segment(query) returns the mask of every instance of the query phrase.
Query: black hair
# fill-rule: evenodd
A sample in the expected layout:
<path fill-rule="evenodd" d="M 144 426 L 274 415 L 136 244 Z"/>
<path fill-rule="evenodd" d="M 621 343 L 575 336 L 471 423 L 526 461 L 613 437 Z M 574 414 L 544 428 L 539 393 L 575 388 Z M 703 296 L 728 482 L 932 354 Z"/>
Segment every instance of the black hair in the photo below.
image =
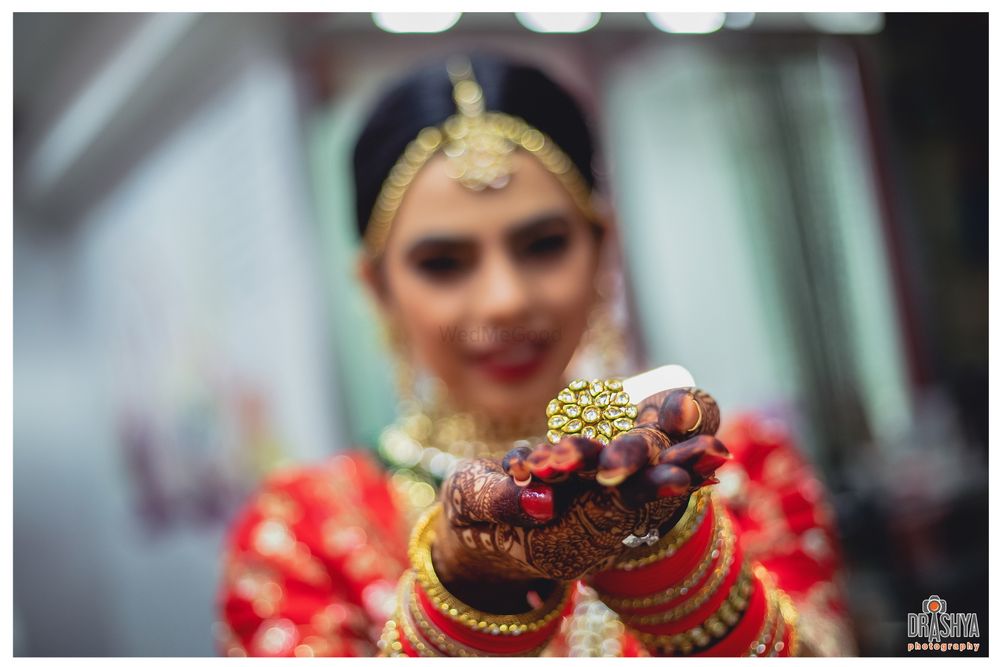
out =
<path fill-rule="evenodd" d="M 439 125 L 456 112 L 445 58 L 413 70 L 386 90 L 375 105 L 355 145 L 353 160 L 358 235 L 363 237 L 380 190 L 392 167 L 419 132 L 426 127 Z M 492 54 L 471 54 L 466 56 L 471 64 L 476 79 L 483 91 L 487 111 L 501 112 L 518 117 L 550 137 L 571 160 L 591 188 L 596 187 L 592 163 L 594 150 L 593 140 L 582 109 L 571 95 L 539 69 Z"/>

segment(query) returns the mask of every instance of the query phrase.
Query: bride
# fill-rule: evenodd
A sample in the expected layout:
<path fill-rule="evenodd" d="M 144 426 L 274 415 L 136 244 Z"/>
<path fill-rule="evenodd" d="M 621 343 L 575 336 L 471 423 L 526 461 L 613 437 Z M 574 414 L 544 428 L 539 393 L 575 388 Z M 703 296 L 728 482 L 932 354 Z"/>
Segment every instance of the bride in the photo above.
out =
<path fill-rule="evenodd" d="M 591 166 L 595 146 L 577 102 L 538 69 L 494 56 L 456 57 L 414 70 L 382 96 L 357 142 L 354 157 L 360 278 L 379 306 L 400 371 L 402 400 L 399 420 L 384 430 L 376 457 L 360 450 L 343 453 L 318 466 L 277 471 L 266 482 L 231 526 L 220 593 L 220 650 L 225 655 L 453 656 L 842 655 L 854 650 L 837 581 L 840 561 L 833 518 L 821 485 L 778 424 L 750 416 L 728 421 L 722 434 L 718 405 L 704 390 L 685 388 L 632 396 L 612 367 L 600 378 L 575 379 L 567 372 L 589 353 L 615 359 L 621 345 L 601 313 L 600 280 L 614 235 Z"/>

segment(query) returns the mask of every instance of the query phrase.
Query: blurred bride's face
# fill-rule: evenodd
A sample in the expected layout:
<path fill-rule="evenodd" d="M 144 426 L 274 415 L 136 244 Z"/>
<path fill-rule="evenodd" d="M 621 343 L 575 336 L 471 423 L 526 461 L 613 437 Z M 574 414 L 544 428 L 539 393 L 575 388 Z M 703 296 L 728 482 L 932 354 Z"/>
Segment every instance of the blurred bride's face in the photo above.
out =
<path fill-rule="evenodd" d="M 439 153 L 420 170 L 402 200 L 378 266 L 363 264 L 362 273 L 375 291 L 386 314 L 402 334 L 415 362 L 443 381 L 452 400 L 460 407 L 498 417 L 539 413 L 562 386 L 564 371 L 581 339 L 595 295 L 594 284 L 600 240 L 559 181 L 532 157 L 519 151 L 514 153 L 514 172 L 506 188 L 476 192 L 466 188 L 446 173 L 446 158 Z"/>

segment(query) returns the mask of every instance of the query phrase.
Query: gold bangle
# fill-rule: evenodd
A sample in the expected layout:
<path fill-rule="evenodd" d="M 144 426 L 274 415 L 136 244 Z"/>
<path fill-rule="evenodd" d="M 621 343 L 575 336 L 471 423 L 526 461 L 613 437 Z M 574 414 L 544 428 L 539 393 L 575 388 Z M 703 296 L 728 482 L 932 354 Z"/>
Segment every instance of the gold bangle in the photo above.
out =
<path fill-rule="evenodd" d="M 756 564 L 754 569 L 758 578 L 765 587 L 768 607 L 766 618 L 759 636 L 749 647 L 747 655 L 752 656 L 763 655 L 769 644 L 771 649 L 767 651 L 768 657 L 776 656 L 784 649 L 786 641 L 789 641 L 789 655 L 797 655 L 798 649 L 795 627 L 797 612 L 789 595 L 777 586 L 773 577 L 762 565 Z"/>
<path fill-rule="evenodd" d="M 785 646 L 784 639 L 785 639 L 786 627 L 784 619 L 780 612 L 775 615 L 775 625 L 771 644 L 769 649 L 766 654 L 766 657 L 776 657 Z"/>
<path fill-rule="evenodd" d="M 764 589 L 766 608 L 766 614 L 759 634 L 751 643 L 745 655 L 757 657 L 762 656 L 767 650 L 772 640 L 777 638 L 777 629 L 778 605 L 774 587 L 768 576 L 758 576 Z"/>
<path fill-rule="evenodd" d="M 429 508 L 416 524 L 411 537 L 409 555 L 418 582 L 436 608 L 456 622 L 478 631 L 496 635 L 518 635 L 540 629 L 560 615 L 569 600 L 571 589 L 568 585 L 560 584 L 550 597 L 538 608 L 521 614 L 492 614 L 478 610 L 459 600 L 446 589 L 435 572 L 430 549 L 435 537 L 433 525 L 443 509 L 439 503 Z"/>
<path fill-rule="evenodd" d="M 786 636 L 788 636 L 789 650 L 789 655 L 798 657 L 800 648 L 798 629 L 798 621 L 799 615 L 794 603 L 789 595 L 784 591 L 779 589 L 778 594 L 779 605 L 786 629 Z"/>
<path fill-rule="evenodd" d="M 401 577 L 397 590 L 397 599 L 395 620 L 387 621 L 385 632 L 391 622 L 394 626 L 390 633 L 395 631 L 395 638 L 391 646 L 396 651 L 390 656 L 397 657 L 405 655 L 402 651 L 402 645 L 399 641 L 399 634 L 401 630 L 408 642 L 421 657 L 441 657 L 445 654 L 437 652 L 434 648 L 427 645 L 418 635 L 414 627 L 413 619 L 407 614 L 407 598 L 412 596 L 412 587 L 407 584 L 412 581 L 412 573 L 408 571 Z M 386 639 L 391 640 L 392 636 Z"/>
<path fill-rule="evenodd" d="M 726 535 L 723 531 L 723 523 L 717 517 L 713 524 L 712 535 L 699 562 L 688 576 L 681 582 L 655 594 L 644 597 L 619 597 L 601 594 L 601 600 L 607 605 L 617 611 L 622 610 L 646 608 L 659 605 L 673 600 L 687 593 L 701 582 L 709 570 L 716 564 L 721 562 L 726 544 Z"/>
<path fill-rule="evenodd" d="M 640 568 L 674 555 L 688 541 L 701 525 L 707 512 L 708 505 L 713 502 L 710 489 L 702 488 L 693 493 L 684 513 L 675 525 L 652 547 L 653 551 L 648 551 L 637 557 L 617 561 L 613 567 L 620 570 L 631 570 Z"/>
<path fill-rule="evenodd" d="M 680 633 L 662 635 L 644 632 L 637 632 L 637 637 L 645 644 L 664 649 L 672 653 L 679 651 L 687 656 L 697 648 L 704 648 L 714 639 L 722 639 L 740 619 L 748 605 L 750 596 L 753 592 L 753 575 L 744 561 L 739 577 L 732 587 L 728 596 L 716 611 L 703 622 L 695 627 Z"/>
<path fill-rule="evenodd" d="M 399 640 L 399 633 L 397 617 L 395 616 L 386 621 L 377 645 L 381 657 L 403 657 L 402 646 Z"/>
<path fill-rule="evenodd" d="M 400 613 L 400 626 L 404 633 L 408 642 L 410 643 L 421 657 L 448 657 L 445 653 L 439 651 L 432 646 L 424 642 L 417 632 L 415 627 L 415 623 L 404 606 Z"/>
<path fill-rule="evenodd" d="M 718 590 L 730 573 L 736 557 L 735 538 L 732 533 L 730 527 L 727 522 L 723 527 L 724 541 L 723 552 L 720 556 L 722 562 L 720 566 L 715 569 L 703 587 L 692 597 L 678 605 L 665 611 L 644 615 L 622 615 L 622 621 L 628 624 L 641 625 L 653 625 L 675 621 L 695 611 L 708 601 Z"/>

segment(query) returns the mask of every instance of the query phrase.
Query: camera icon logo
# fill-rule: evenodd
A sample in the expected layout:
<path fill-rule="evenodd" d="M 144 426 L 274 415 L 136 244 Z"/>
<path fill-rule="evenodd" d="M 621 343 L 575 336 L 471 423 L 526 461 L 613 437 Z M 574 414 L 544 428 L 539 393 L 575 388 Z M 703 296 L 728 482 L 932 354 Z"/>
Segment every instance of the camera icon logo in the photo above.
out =
<path fill-rule="evenodd" d="M 947 611 L 947 602 L 937 595 L 931 595 L 922 602 L 922 611 L 925 613 L 942 613 Z"/>

